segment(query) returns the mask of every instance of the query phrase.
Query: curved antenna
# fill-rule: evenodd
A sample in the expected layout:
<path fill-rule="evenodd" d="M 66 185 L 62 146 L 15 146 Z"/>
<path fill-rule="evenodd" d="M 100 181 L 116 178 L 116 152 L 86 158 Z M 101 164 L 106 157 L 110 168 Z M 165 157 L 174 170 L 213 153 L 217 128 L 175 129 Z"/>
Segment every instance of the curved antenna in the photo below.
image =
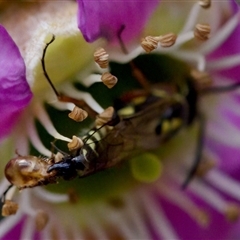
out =
<path fill-rule="evenodd" d="M 43 50 L 43 54 L 41 60 L 43 70 L 44 76 L 45 76 L 47 80 L 54 92 L 58 99 L 60 96 L 60 95 L 53 84 L 46 70 L 45 63 L 45 58 L 46 52 L 48 48 L 48 47 L 55 39 L 55 35 L 53 35 L 51 40 L 49 41 L 51 42 L 48 42 Z"/>

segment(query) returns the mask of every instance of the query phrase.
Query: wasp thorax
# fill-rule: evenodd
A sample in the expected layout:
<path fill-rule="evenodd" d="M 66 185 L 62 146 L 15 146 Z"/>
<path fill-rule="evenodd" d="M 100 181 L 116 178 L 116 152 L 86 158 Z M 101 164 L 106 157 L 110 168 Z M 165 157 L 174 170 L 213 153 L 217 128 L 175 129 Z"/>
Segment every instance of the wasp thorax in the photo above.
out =
<path fill-rule="evenodd" d="M 53 182 L 51 179 L 54 175 L 54 173 L 51 174 L 47 173 L 47 169 L 49 168 L 50 164 L 46 161 L 40 158 L 38 158 L 34 156 L 19 156 L 19 157 L 11 159 L 8 163 L 5 168 L 5 175 L 8 181 L 20 189 L 27 187 L 31 187 L 48 183 Z"/>

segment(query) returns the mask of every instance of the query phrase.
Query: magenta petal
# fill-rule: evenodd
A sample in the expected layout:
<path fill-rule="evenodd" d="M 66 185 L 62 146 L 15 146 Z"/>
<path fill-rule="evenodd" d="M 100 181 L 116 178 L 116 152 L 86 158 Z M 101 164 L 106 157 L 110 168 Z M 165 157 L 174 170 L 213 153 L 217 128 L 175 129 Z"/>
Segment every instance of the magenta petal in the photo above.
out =
<path fill-rule="evenodd" d="M 158 4 L 159 0 L 133 0 L 117 0 L 119 1 L 103 0 L 96 1 L 88 0 L 78 0 L 78 26 L 82 33 L 86 41 L 91 42 L 95 41 L 98 37 L 104 37 L 110 41 L 114 43 L 117 39 L 117 35 L 121 28 L 125 25 L 125 28 L 121 36 L 124 42 L 129 41 L 138 35 L 141 31 L 144 25 Z"/>
<path fill-rule="evenodd" d="M 32 95 L 28 84 L 26 78 L 25 69 L 25 65 L 18 48 L 3 26 L 0 25 L 0 82 L 0 120 L 1 118 L 0 139 L 4 136 L 9 133 L 14 124 L 17 120 L 17 118 L 23 109 L 27 106 L 31 99 Z"/>

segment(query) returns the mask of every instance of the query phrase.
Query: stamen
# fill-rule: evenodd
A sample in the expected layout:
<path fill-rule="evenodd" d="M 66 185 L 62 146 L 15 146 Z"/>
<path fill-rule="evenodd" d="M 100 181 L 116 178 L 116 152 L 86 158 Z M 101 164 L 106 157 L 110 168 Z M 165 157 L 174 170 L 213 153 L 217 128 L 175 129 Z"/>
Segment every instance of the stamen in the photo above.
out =
<path fill-rule="evenodd" d="M 198 197 L 202 199 L 219 212 L 225 215 L 226 217 L 227 218 L 233 220 L 233 219 L 237 219 L 239 216 L 240 211 L 239 210 L 239 206 L 235 205 L 231 203 L 227 203 L 221 196 L 220 194 L 219 194 L 213 189 L 199 182 L 195 181 L 193 181 L 189 186 L 190 190 L 194 193 L 197 194 Z"/>
<path fill-rule="evenodd" d="M 219 29 L 217 33 L 215 33 L 213 37 L 210 39 L 205 44 L 204 43 L 198 51 L 204 55 L 206 55 L 212 52 L 220 46 L 232 33 L 239 23 L 239 13 L 238 13 L 227 21 L 228 22 L 224 24 L 224 26 Z"/>
<path fill-rule="evenodd" d="M 44 189 L 39 187 L 40 188 L 36 188 L 32 189 L 32 190 L 37 197 L 45 201 L 53 203 L 59 203 L 68 202 L 69 198 L 67 194 L 62 194 L 52 193 Z"/>
<path fill-rule="evenodd" d="M 199 71 L 196 69 L 192 69 L 190 73 L 191 76 L 193 77 L 194 81 L 195 88 L 199 91 L 201 91 L 210 87 L 211 86 L 213 81 L 211 77 L 208 73 L 209 72 L 203 72 Z"/>
<path fill-rule="evenodd" d="M 71 113 L 68 114 L 68 117 L 72 119 L 77 122 L 81 122 L 85 119 L 87 118 L 88 114 L 86 111 L 81 108 L 80 108 L 76 106 L 75 105 Z"/>
<path fill-rule="evenodd" d="M 72 141 L 71 142 L 67 144 L 69 151 L 77 150 L 81 148 L 84 144 L 82 140 L 74 135 L 72 138 Z"/>
<path fill-rule="evenodd" d="M 199 4 L 201 7 L 206 9 L 211 7 L 211 0 L 199 0 L 199 2 L 198 0 Z"/>
<path fill-rule="evenodd" d="M 100 127 L 105 124 L 111 120 L 114 113 L 114 109 L 113 107 L 109 107 L 106 109 L 100 114 L 96 117 L 95 124 L 98 127 Z"/>
<path fill-rule="evenodd" d="M 50 151 L 45 147 L 40 139 L 35 126 L 34 123 L 33 119 L 30 115 L 28 121 L 26 125 L 27 125 L 27 130 L 28 136 L 31 142 L 37 151 L 42 154 L 49 157 L 52 155 L 51 151 Z"/>
<path fill-rule="evenodd" d="M 108 213 L 108 219 L 110 223 L 114 224 L 114 226 L 116 226 L 117 233 L 118 231 L 120 235 L 123 239 L 134 239 L 135 237 L 135 235 L 133 231 L 129 225 L 125 220 L 124 212 L 117 212 L 114 210 L 113 210 L 107 206 L 105 208 L 101 209 L 103 215 L 104 217 L 104 215 L 103 211 Z"/>
<path fill-rule="evenodd" d="M 50 135 L 57 139 L 61 139 L 60 140 L 69 142 L 72 140 L 58 133 L 56 129 L 54 127 L 48 115 L 43 107 L 40 103 L 35 103 L 34 112 L 37 118 L 45 128 Z"/>
<path fill-rule="evenodd" d="M 104 85 L 106 85 L 109 89 L 113 88 L 116 84 L 118 80 L 117 77 L 108 72 L 104 72 L 106 73 L 103 73 L 101 79 Z"/>
<path fill-rule="evenodd" d="M 210 25 L 206 24 L 198 24 L 195 26 L 194 35 L 198 40 L 204 41 L 208 40 L 209 36 L 209 35 L 211 31 Z"/>
<path fill-rule="evenodd" d="M 63 86 L 63 92 L 72 97 L 73 98 L 78 99 L 82 99 L 94 110 L 99 113 L 103 111 L 103 109 L 94 99 L 90 94 L 86 92 L 80 91 L 75 88 L 70 84 L 67 84 Z"/>
<path fill-rule="evenodd" d="M 208 155 L 203 155 L 202 159 L 198 167 L 196 172 L 196 176 L 201 177 L 205 176 L 209 171 L 213 169 L 216 165 L 215 159 L 212 158 Z"/>
<path fill-rule="evenodd" d="M 94 59 L 96 63 L 101 67 L 99 68 L 107 68 L 109 63 L 108 59 L 109 55 L 105 50 L 106 49 L 100 48 L 99 48 L 95 51 L 94 55 Z"/>
<path fill-rule="evenodd" d="M 240 187 L 239 182 L 235 180 L 216 169 L 214 169 L 208 173 L 204 178 L 214 186 L 225 193 L 225 194 L 229 194 L 231 197 L 235 198 L 240 201 Z"/>
<path fill-rule="evenodd" d="M 230 56 L 228 57 L 224 57 L 218 60 L 211 60 L 208 64 L 208 69 L 216 71 L 221 70 L 222 70 L 238 66 L 240 65 L 240 56 L 239 54 L 237 55 Z"/>
<path fill-rule="evenodd" d="M 101 75 L 99 74 L 90 74 L 90 75 L 82 80 L 81 81 L 82 84 L 87 87 L 91 86 L 93 84 L 98 82 L 102 82 L 101 77 Z"/>
<path fill-rule="evenodd" d="M 35 231 L 34 223 L 34 219 L 32 217 L 28 217 L 25 221 L 24 226 L 23 226 L 20 238 L 20 240 L 33 239 L 34 229 Z"/>
<path fill-rule="evenodd" d="M 157 185 L 157 188 L 162 197 L 166 198 L 169 201 L 176 205 L 201 225 L 201 226 L 206 227 L 209 225 L 209 217 L 207 213 L 199 208 L 198 206 L 194 204 L 189 197 L 176 189 L 169 188 L 166 184 L 162 183 L 163 184 Z"/>
<path fill-rule="evenodd" d="M 13 215 L 17 213 L 19 206 L 18 208 L 18 204 L 10 200 L 5 200 L 4 204 L 2 208 L 2 216 L 8 216 Z"/>
<path fill-rule="evenodd" d="M 3 196 L 3 194 L 9 186 L 10 185 L 6 178 L 4 178 L 1 180 L 0 187 L 0 196 Z M 9 190 L 10 192 L 10 189 Z"/>
<path fill-rule="evenodd" d="M 206 61 L 204 55 L 200 54 L 196 52 L 188 51 L 183 51 L 179 50 L 179 51 L 172 52 L 173 56 L 179 57 L 181 59 L 190 63 L 191 62 L 196 62 L 197 66 L 196 66 L 198 71 L 203 72 L 205 71 L 206 67 Z"/>
<path fill-rule="evenodd" d="M 149 233 L 146 223 L 144 221 L 145 217 L 144 219 L 143 213 L 142 215 L 140 210 L 139 212 L 140 207 L 139 204 L 139 199 L 135 198 L 135 196 L 130 196 L 126 198 L 127 207 L 126 211 L 128 212 L 130 220 L 131 220 L 133 224 L 136 229 L 136 232 L 139 233 L 139 237 L 143 239 L 150 239 L 152 238 Z"/>
<path fill-rule="evenodd" d="M 24 189 L 24 194 L 21 194 L 20 196 L 19 207 L 20 205 L 20 210 L 24 213 L 30 216 L 35 217 L 36 213 L 36 209 L 32 207 L 31 200 L 31 190 L 29 189 Z"/>
<path fill-rule="evenodd" d="M 141 41 L 141 45 L 144 50 L 148 53 L 149 53 L 154 50 L 158 47 L 159 37 L 148 36 L 146 37 Z"/>
<path fill-rule="evenodd" d="M 49 216 L 48 215 L 45 211 L 39 210 L 36 215 L 35 220 L 35 225 L 37 230 L 39 231 L 43 230 L 46 226 L 49 220 Z"/>
<path fill-rule="evenodd" d="M 161 47 L 165 48 L 173 46 L 175 44 L 177 37 L 178 36 L 173 33 L 169 33 L 161 36 L 159 36 L 159 40 Z"/>
<path fill-rule="evenodd" d="M 184 26 L 181 32 L 182 33 L 180 34 L 185 33 L 189 31 L 192 30 L 197 21 L 199 13 L 201 9 L 199 4 L 197 3 L 195 3 L 191 9 Z"/>
<path fill-rule="evenodd" d="M 143 194 L 143 191 L 140 197 L 139 195 L 139 199 L 142 199 L 144 208 L 145 208 L 147 213 L 148 213 L 148 217 L 149 217 L 154 228 L 160 236 L 164 239 L 175 239 L 175 240 L 179 239 L 173 227 L 167 218 L 164 214 L 160 206 L 159 202 L 154 201 L 152 195 L 150 198 L 150 193 L 144 192 Z"/>

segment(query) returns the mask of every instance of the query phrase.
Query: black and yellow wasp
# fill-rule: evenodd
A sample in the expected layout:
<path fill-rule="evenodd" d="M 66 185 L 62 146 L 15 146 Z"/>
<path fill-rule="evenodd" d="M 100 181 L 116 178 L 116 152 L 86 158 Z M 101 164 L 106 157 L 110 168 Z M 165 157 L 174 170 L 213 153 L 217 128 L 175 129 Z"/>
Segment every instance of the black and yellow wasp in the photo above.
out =
<path fill-rule="evenodd" d="M 114 166 L 121 162 L 146 151 L 158 148 L 170 139 L 176 135 L 179 130 L 191 124 L 196 118 L 200 123 L 199 132 L 196 147 L 196 155 L 192 167 L 187 174 L 185 183 L 182 185 L 186 185 L 195 173 L 200 160 L 203 146 L 204 124 L 204 118 L 199 114 L 197 106 L 199 94 L 196 83 L 190 73 L 191 68 L 177 60 L 167 56 L 154 54 L 149 55 L 142 55 L 132 60 L 130 64 L 123 65 L 112 63 L 112 70 L 116 64 L 120 69 L 118 73 L 114 73 L 120 78 L 118 85 L 126 87 L 122 93 L 118 88 L 111 93 L 114 101 L 114 112 L 111 120 L 99 127 L 94 127 L 87 132 L 82 138 L 84 144 L 78 149 L 71 152 L 64 152 L 58 149 L 63 155 L 60 161 L 55 162 L 54 157 L 46 159 L 39 158 L 34 156 L 19 156 L 9 161 L 5 169 L 5 174 L 10 183 L 16 186 L 20 189 L 28 187 L 32 187 L 56 182 L 59 177 L 68 180 L 78 176 L 83 177 Z M 60 95 L 56 90 L 48 76 L 45 68 L 44 59 L 45 53 L 48 46 L 53 40 L 45 46 L 42 60 L 44 73 L 56 94 L 60 99 Z M 204 90 L 206 92 L 219 92 L 234 89 L 239 85 L 222 88 L 213 87 Z M 99 85 L 89 90 L 94 94 L 99 90 Z M 168 67 L 173 65 L 172 69 Z"/>

